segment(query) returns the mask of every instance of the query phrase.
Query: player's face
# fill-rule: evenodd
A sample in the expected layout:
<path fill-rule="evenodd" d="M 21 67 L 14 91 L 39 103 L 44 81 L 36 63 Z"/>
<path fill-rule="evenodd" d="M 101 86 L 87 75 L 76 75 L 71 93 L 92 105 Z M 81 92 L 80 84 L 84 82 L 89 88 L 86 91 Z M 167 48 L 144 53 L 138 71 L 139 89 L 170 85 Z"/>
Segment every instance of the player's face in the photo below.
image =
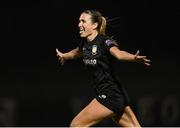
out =
<path fill-rule="evenodd" d="M 86 38 L 92 34 L 96 29 L 97 28 L 95 24 L 96 23 L 92 23 L 91 17 L 92 16 L 86 13 L 82 13 L 80 16 L 79 21 L 79 25 L 78 23 L 79 29 L 79 33 L 81 37 L 86 37 Z"/>

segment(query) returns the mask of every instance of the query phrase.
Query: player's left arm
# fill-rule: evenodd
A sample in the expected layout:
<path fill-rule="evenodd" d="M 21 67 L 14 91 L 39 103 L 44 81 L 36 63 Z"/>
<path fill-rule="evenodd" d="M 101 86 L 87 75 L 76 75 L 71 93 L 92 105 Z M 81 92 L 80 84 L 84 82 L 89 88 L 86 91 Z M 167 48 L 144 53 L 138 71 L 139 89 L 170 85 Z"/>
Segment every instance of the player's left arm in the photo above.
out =
<path fill-rule="evenodd" d="M 148 66 L 150 66 L 150 62 L 152 62 L 148 59 L 146 58 L 148 57 L 139 55 L 139 50 L 135 53 L 137 54 L 132 54 L 126 51 L 120 50 L 118 47 L 114 46 L 109 49 L 111 54 L 119 60 L 124 61 L 136 62 L 144 64 Z"/>

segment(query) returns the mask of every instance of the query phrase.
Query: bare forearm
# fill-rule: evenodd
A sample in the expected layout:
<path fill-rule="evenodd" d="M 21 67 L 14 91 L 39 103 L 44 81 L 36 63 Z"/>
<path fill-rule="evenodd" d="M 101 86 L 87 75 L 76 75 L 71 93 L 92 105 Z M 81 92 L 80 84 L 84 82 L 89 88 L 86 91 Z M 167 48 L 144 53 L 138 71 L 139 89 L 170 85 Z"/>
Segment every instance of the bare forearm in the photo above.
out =
<path fill-rule="evenodd" d="M 134 62 L 135 60 L 135 55 L 132 54 L 128 52 L 121 50 L 120 50 L 116 47 L 112 47 L 110 50 L 111 54 L 117 58 L 118 60 L 125 61 L 130 61 Z"/>
<path fill-rule="evenodd" d="M 128 52 L 120 50 L 116 47 L 112 47 L 111 49 L 110 47 L 110 53 L 114 56 L 119 60 L 123 61 L 127 61 L 136 62 L 144 64 L 148 66 L 150 66 L 150 62 L 152 62 L 150 60 L 145 57 L 147 56 L 140 56 L 139 54 L 139 50 L 135 53 L 137 54 L 132 54 Z"/>
<path fill-rule="evenodd" d="M 70 60 L 75 59 L 81 56 L 81 53 L 79 49 L 77 48 L 74 49 L 66 53 L 63 53 L 63 56 L 65 60 Z"/>
<path fill-rule="evenodd" d="M 135 60 L 135 55 L 125 51 L 119 51 L 117 55 L 116 56 L 118 60 L 125 61 L 129 61 L 134 62 Z"/>

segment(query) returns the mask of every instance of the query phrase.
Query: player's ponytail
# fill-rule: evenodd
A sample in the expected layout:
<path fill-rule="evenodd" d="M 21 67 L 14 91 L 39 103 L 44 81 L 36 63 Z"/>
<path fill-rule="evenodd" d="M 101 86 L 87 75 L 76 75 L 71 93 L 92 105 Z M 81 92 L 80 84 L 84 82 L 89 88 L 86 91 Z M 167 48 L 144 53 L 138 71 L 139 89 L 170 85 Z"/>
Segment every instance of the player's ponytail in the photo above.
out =
<path fill-rule="evenodd" d="M 99 29 L 99 33 L 103 35 L 105 35 L 106 29 L 106 21 L 105 17 L 101 16 L 101 23 Z"/>

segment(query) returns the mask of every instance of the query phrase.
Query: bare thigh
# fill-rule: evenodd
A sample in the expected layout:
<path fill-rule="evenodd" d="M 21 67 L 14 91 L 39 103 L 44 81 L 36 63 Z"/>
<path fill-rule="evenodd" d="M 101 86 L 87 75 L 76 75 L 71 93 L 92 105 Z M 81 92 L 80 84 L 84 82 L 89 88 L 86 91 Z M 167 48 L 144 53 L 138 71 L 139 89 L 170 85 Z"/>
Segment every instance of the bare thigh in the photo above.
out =
<path fill-rule="evenodd" d="M 131 106 L 127 106 L 126 108 L 125 106 L 124 113 L 123 112 L 122 116 L 119 116 L 115 115 L 112 119 L 121 126 L 124 127 L 140 127 L 140 125 L 134 113 L 130 107 Z"/>
<path fill-rule="evenodd" d="M 73 127 L 86 127 L 94 125 L 98 123 L 104 119 L 104 118 L 113 116 L 114 114 L 113 112 L 101 104 L 95 99 L 93 99 L 77 116 L 73 119 L 70 126 Z"/>

